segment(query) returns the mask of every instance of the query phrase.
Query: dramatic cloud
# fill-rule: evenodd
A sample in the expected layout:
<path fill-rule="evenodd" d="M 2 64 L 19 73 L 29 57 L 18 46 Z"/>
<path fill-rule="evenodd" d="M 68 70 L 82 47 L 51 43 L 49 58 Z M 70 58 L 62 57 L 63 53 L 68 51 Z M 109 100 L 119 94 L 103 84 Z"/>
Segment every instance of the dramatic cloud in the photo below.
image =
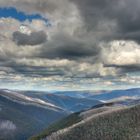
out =
<path fill-rule="evenodd" d="M 41 56 L 39 57 L 55 59 L 57 58 L 64 59 L 74 59 L 86 57 L 93 57 L 98 55 L 100 51 L 98 47 L 97 49 L 97 46 L 95 46 L 89 43 L 87 43 L 82 40 L 74 38 L 72 36 L 65 34 L 58 34 L 52 38 L 52 41 L 48 42 L 43 46 L 39 55 Z"/>
<path fill-rule="evenodd" d="M 86 27 L 89 31 L 93 30 L 92 31 L 100 30 L 101 27 L 102 30 L 102 27 L 109 27 L 110 29 L 110 22 L 115 22 L 116 28 L 112 30 L 115 30 L 114 35 L 114 37 L 127 38 L 127 36 L 130 40 L 133 39 L 138 39 L 138 33 L 140 30 L 140 25 L 139 27 L 140 19 L 140 15 L 139 17 L 140 12 L 139 7 L 140 1 L 138 0 L 134 0 L 133 2 L 130 0 L 106 0 L 101 1 L 95 0 L 71 0 L 71 1 L 75 2 L 80 11 L 83 18 L 85 22 L 85 29 Z M 107 38 L 109 34 L 108 33 L 103 37 Z M 100 24 L 100 26 L 99 30 L 98 27 Z"/>
<path fill-rule="evenodd" d="M 17 44 L 18 45 L 36 45 L 41 44 L 45 42 L 46 42 L 46 38 L 47 38 L 45 33 L 42 31 L 37 32 L 33 32 L 29 34 L 22 33 L 18 31 L 17 31 L 13 33 L 13 39 Z"/>
<path fill-rule="evenodd" d="M 41 19 L 35 19 L 30 21 L 26 20 L 22 22 L 13 18 L 14 17 L 8 18 L 1 17 L 0 20 L 0 79 L 9 86 L 11 82 L 15 86 L 27 85 L 31 82 L 30 87 L 35 88 L 39 87 L 46 88 L 50 87 L 53 88 L 62 86 L 67 89 L 71 87 L 75 88 L 90 87 L 96 88 L 101 86 L 104 88 L 109 85 L 111 88 L 122 87 L 121 85 L 130 86 L 131 84 L 136 87 L 139 83 L 138 80 L 140 68 L 140 0 L 101 0 L 103 1 L 95 0 L 21 0 L 5 0 L 7 1 L 0 0 L 0 7 L 13 7 L 27 15 L 38 14 L 43 18 L 48 20 L 48 22 Z"/>
<path fill-rule="evenodd" d="M 108 44 L 103 44 L 109 46 L 106 48 L 103 47 L 102 56 L 103 61 L 105 66 L 111 67 L 122 68 L 123 70 L 122 69 L 123 73 L 125 69 L 125 72 L 130 71 L 139 71 L 140 69 L 140 48 L 139 44 L 136 43 L 132 41 L 114 41 Z"/>

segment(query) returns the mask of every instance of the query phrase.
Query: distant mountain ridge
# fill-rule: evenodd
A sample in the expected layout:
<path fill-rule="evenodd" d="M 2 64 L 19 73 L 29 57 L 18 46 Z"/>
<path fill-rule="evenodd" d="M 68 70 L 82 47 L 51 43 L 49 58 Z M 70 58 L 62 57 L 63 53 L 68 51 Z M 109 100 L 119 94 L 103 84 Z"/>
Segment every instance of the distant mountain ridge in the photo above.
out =
<path fill-rule="evenodd" d="M 0 139 L 9 140 L 27 140 L 27 138 L 38 133 L 49 126 L 49 125 L 73 112 L 89 108 L 92 106 L 102 103 L 100 101 L 96 100 L 83 99 L 66 96 L 57 95 L 43 92 L 39 92 L 29 91 L 17 91 L 5 89 L 1 89 L 3 90 L 0 90 Z M 15 129 L 9 130 L 9 129 L 11 127 Z M 4 131 L 5 133 L 2 132 Z"/>
<path fill-rule="evenodd" d="M 69 120 L 67 125 L 67 118 L 63 123 L 63 119 L 59 124 L 63 129 L 65 125 L 69 126 L 82 119 L 80 115 L 77 119 L 77 115 L 71 114 L 77 112 L 78 115 L 81 111 L 83 112 L 98 109 L 93 113 L 97 112 L 108 111 L 105 109 L 111 108 L 114 110 L 121 107 L 130 107 L 136 105 L 140 103 L 140 89 L 117 90 L 113 91 L 85 91 L 87 92 L 81 91 L 58 92 L 53 93 L 36 91 L 19 91 L 15 90 L 1 89 L 0 92 L 0 139 L 9 140 L 25 140 L 31 136 L 39 133 L 52 124 L 59 120 L 68 116 Z M 55 125 L 55 130 L 58 130 L 58 126 Z M 69 115 L 72 115 L 72 121 Z"/>
<path fill-rule="evenodd" d="M 132 137 L 136 139 L 135 135 L 139 135 L 140 133 L 139 129 L 140 129 L 139 125 L 140 103 L 140 89 L 129 89 L 127 90 L 121 90 L 111 91 L 108 93 L 101 93 L 97 95 L 89 95 L 89 93 L 87 98 L 105 100 L 102 103 L 94 106 L 90 109 L 84 110 L 80 112 L 74 113 L 74 114 L 67 117 L 59 122 L 55 123 L 38 135 L 34 137 L 31 138 L 31 140 L 85 140 L 101 140 L 99 139 L 106 140 L 132 140 Z M 132 129 L 135 129 L 139 132 L 134 132 L 134 135 Z M 138 122 L 134 122 L 137 121 L 133 118 L 137 118 Z M 130 131 L 129 133 L 129 129 L 130 127 Z M 106 134 L 110 134 L 109 136 Z M 111 97 L 108 96 L 111 95 Z M 75 116 L 74 118 L 72 117 Z M 98 126 L 99 123 L 99 128 Z"/>
<path fill-rule="evenodd" d="M 62 111 L 62 110 L 54 108 L 49 106 L 43 107 L 37 103 L 36 102 L 34 103 L 31 102 L 27 103 L 25 99 L 20 98 L 20 96 L 17 100 L 17 96 L 11 96 L 11 93 L 7 93 L 6 95 L 5 91 L 0 91 L 0 109 L 1 107 L 0 114 L 0 139 L 9 140 L 26 140 L 28 137 L 37 133 L 48 126 L 49 125 L 53 122 L 54 122 L 67 115 L 66 112 Z M 11 125 L 15 126 L 16 129 L 12 130 L 9 130 L 9 124 L 11 127 Z M 3 126 L 7 126 L 8 127 L 3 127 Z M 10 94 L 9 96 L 8 98 L 8 94 Z M 5 133 L 2 132 L 4 131 Z"/>

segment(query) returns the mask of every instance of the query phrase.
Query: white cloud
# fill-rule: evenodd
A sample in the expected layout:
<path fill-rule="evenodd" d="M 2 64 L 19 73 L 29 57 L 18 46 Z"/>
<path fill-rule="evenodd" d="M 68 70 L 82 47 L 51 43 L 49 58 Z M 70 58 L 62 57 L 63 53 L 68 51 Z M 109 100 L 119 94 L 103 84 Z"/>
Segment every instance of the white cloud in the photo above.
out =
<path fill-rule="evenodd" d="M 112 65 L 124 66 L 131 65 L 140 65 L 140 45 L 133 41 L 115 41 L 111 42 L 107 44 L 104 45 L 107 45 L 103 47 L 102 54 L 102 60 L 103 60 L 105 64 Z"/>
<path fill-rule="evenodd" d="M 58 88 L 69 88 L 67 87 L 80 88 L 82 86 L 86 87 L 87 82 L 90 85 L 94 86 L 95 82 L 98 85 L 110 86 L 115 85 L 115 81 L 112 81 L 115 79 L 122 83 L 137 84 L 139 79 L 136 79 L 136 77 L 129 79 L 130 76 L 126 77 L 126 72 L 123 73 L 124 77 L 117 79 L 118 75 L 122 74 L 122 70 L 121 66 L 135 66 L 135 67 L 140 65 L 140 45 L 133 41 L 122 41 L 116 40 L 105 43 L 102 42 L 102 37 L 106 35 L 111 36 L 115 32 L 118 27 L 116 20 L 110 20 L 106 19 L 101 20 L 97 26 L 90 30 L 89 31 L 87 26 L 85 29 L 85 22 L 77 5 L 73 3 L 68 0 L 54 0 L 5 0 L 7 1 L 0 0 L 0 7 L 14 7 L 20 11 L 23 11 L 27 14 L 40 14 L 44 17 L 48 19 L 52 26 L 46 26 L 46 23 L 44 21 L 37 19 L 30 22 L 28 20 L 21 22 L 12 18 L 0 18 L 0 61 L 1 66 L 0 69 L 0 78 L 2 82 L 3 78 L 5 81 L 17 86 L 19 83 L 23 85 L 26 83 L 30 87 L 40 86 L 40 85 L 55 88 L 57 84 Z M 25 34 L 29 35 L 34 32 L 44 31 L 48 37 L 46 42 L 42 45 L 29 46 L 31 45 L 25 43 L 25 46 L 19 46 L 13 40 L 13 32 L 19 31 Z M 32 66 L 38 68 L 42 67 L 43 71 L 35 69 L 31 73 Z M 48 58 L 49 53 L 50 53 L 56 57 Z M 101 78 L 106 77 L 112 77 L 105 81 Z M 65 54 L 70 56 L 74 54 L 74 57 L 70 58 L 66 57 Z M 79 81 L 75 82 L 73 78 L 79 78 Z M 84 51 L 88 55 L 81 55 Z M 75 59 L 76 54 L 81 57 Z M 59 87 L 58 83 L 65 87 Z M 62 75 L 58 75 L 60 71 Z M 47 73 L 43 77 L 42 74 Z M 28 72 L 25 75 L 24 71 Z M 23 66 L 24 70 L 20 67 Z M 18 67 L 20 70 L 15 69 Z M 99 47 L 99 41 L 101 44 Z M 63 54 L 63 57 L 59 56 Z M 62 50 L 59 52 L 60 48 Z M 108 65 L 109 67 L 104 66 Z M 50 74 L 46 75 L 50 72 Z M 112 80 L 111 78 L 115 78 Z"/>
<path fill-rule="evenodd" d="M 6 1 L 0 0 L 0 3 L 1 7 L 14 7 L 19 10 L 22 11 L 23 11 L 28 14 L 35 14 L 39 13 L 46 18 L 49 18 L 50 21 L 54 27 L 56 26 L 55 30 L 59 30 L 58 29 L 63 31 L 64 30 L 72 33 L 77 27 L 77 26 L 81 26 L 81 18 L 78 9 L 75 4 L 74 4 L 68 0 L 59 0 L 59 2 L 56 0 L 32 0 L 21 0 L 23 1 L 17 0 L 8 0 Z"/>

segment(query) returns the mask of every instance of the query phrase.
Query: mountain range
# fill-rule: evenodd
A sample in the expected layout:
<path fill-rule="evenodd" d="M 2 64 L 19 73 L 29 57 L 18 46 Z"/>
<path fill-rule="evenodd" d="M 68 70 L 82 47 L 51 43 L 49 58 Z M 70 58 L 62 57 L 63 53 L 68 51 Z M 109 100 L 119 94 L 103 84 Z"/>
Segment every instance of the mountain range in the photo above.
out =
<path fill-rule="evenodd" d="M 0 139 L 5 140 L 27 140 L 29 137 L 43 133 L 43 136 L 46 136 L 46 129 L 51 128 L 51 133 L 49 135 L 53 132 L 60 130 L 58 128 L 63 129 L 67 127 L 70 127 L 78 122 L 82 121 L 83 119 L 80 114 L 88 114 L 89 117 L 96 114 L 97 116 L 104 111 L 115 111 L 121 108 L 123 109 L 129 107 L 140 104 L 140 89 L 117 90 L 113 91 L 74 91 L 54 92 L 32 91 L 19 91 L 15 90 L 1 89 L 0 92 Z M 59 125 L 55 125 L 55 129 L 50 126 L 56 123 Z M 85 119 L 86 115 L 82 115 Z M 67 123 L 67 118 L 69 119 L 68 124 Z M 85 111 L 87 113 L 81 113 Z M 78 118 L 77 116 L 78 113 Z M 72 122 L 71 120 L 72 117 Z M 39 140 L 41 139 L 36 139 Z"/>
<path fill-rule="evenodd" d="M 15 91 L 4 89 L 0 91 L 0 139 L 9 140 L 25 140 L 29 137 L 38 133 L 49 126 L 51 124 L 66 116 L 67 116 L 73 112 L 79 111 L 101 103 L 101 102 L 97 100 L 83 99 L 65 96 L 63 95 L 57 95 L 43 92 L 27 91 Z"/>

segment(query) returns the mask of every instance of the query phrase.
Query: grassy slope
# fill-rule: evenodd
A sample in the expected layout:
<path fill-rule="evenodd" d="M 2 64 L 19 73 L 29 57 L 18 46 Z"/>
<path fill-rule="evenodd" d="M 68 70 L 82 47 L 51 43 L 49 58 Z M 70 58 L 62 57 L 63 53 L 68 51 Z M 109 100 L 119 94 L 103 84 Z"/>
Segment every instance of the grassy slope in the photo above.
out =
<path fill-rule="evenodd" d="M 76 123 L 81 121 L 83 119 L 78 115 L 83 111 L 78 112 L 73 114 L 72 114 L 65 118 L 49 126 L 49 127 L 39 134 L 28 139 L 31 140 L 39 140 L 46 137 L 47 136 L 48 136 L 54 132 L 55 132 L 62 129 L 66 128 Z M 100 108 L 100 107 L 113 105 L 113 103 L 105 103 L 107 104 L 102 104 L 94 106 L 93 109 L 96 108 Z"/>
<path fill-rule="evenodd" d="M 77 127 L 76 127 L 70 131 L 59 136 L 54 140 L 78 140 L 76 139 L 83 140 L 139 140 L 140 138 L 140 106 L 136 106 L 131 108 L 118 111 L 104 115 L 98 117 L 84 124 Z M 53 140 L 53 139 L 54 138 L 50 139 Z"/>
<path fill-rule="evenodd" d="M 92 120 L 74 128 L 68 132 L 63 133 L 63 135 L 58 135 L 60 136 L 55 137 L 55 140 L 140 140 L 140 105 L 137 105 L 137 106 L 122 110 L 111 113 L 105 114 L 93 119 Z M 56 129 L 56 130 L 64 128 L 65 122 L 63 125 L 63 119 L 62 121 L 54 125 Z M 46 135 L 39 135 L 42 137 L 37 137 L 34 139 L 31 140 L 39 140 L 39 138 L 41 138 L 55 131 L 50 131 L 50 128 L 45 131 Z M 61 124 L 62 122 L 63 126 L 62 128 Z M 52 137 L 51 140 L 54 140 Z M 70 118 L 69 118 L 70 120 L 72 119 Z M 59 126 L 60 124 L 60 128 Z"/>
<path fill-rule="evenodd" d="M 53 132 L 56 132 L 58 130 L 63 129 L 72 125 L 76 123 L 81 121 L 81 118 L 79 117 L 79 113 L 75 113 L 71 115 L 53 124 L 48 127 L 48 128 L 38 135 L 31 138 L 29 139 L 32 140 L 41 140 L 39 139 L 44 138 L 49 135 Z"/>

